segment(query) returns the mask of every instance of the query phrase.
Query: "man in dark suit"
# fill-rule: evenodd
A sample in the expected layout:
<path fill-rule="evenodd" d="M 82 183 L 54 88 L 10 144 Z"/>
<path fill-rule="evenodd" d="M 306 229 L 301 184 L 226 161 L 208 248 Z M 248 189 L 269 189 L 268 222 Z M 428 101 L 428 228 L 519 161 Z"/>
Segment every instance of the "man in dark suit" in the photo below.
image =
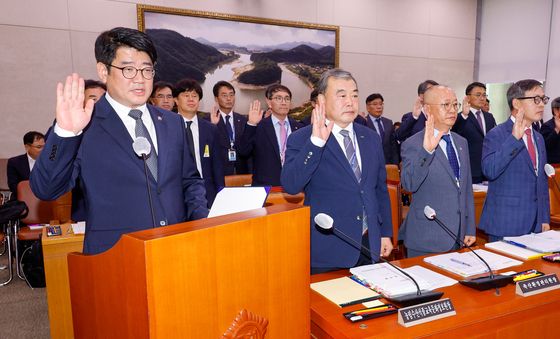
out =
<path fill-rule="evenodd" d="M 417 89 L 418 96 L 417 97 L 412 111 L 404 114 L 401 119 L 401 125 L 395 132 L 395 137 L 398 142 L 402 144 L 406 139 L 424 129 L 426 120 L 426 114 L 422 111 L 424 94 L 430 87 L 439 85 L 435 80 L 425 80 L 424 82 L 420 83 Z"/>
<path fill-rule="evenodd" d="M 281 180 L 284 188 L 290 194 L 305 192 L 305 204 L 311 207 L 311 263 L 312 273 L 316 273 L 370 263 L 368 256 L 376 260 L 381 256 L 388 256 L 392 249 L 391 239 L 392 233 L 391 208 L 386 183 L 386 171 L 379 138 L 371 129 L 353 122 L 358 113 L 359 102 L 357 84 L 350 73 L 339 69 L 332 69 L 323 73 L 317 85 L 319 94 L 318 103 L 313 112 L 312 126 L 307 126 L 292 134 L 288 141 L 285 163 L 282 172 Z M 334 235 L 321 233 L 315 226 L 314 217 L 319 213 L 328 213 L 335 220 L 333 225 L 357 242 L 371 249 L 366 256 L 358 249 Z"/>
<path fill-rule="evenodd" d="M 382 95 L 378 93 L 373 93 L 366 98 L 366 107 L 369 114 L 364 118 L 360 116 L 356 117 L 356 122 L 364 124 L 375 131 L 380 137 L 382 141 L 382 145 L 386 164 L 400 164 L 400 157 L 397 143 L 395 139 L 393 121 L 382 116 L 384 107 L 384 99 Z"/>
<path fill-rule="evenodd" d="M 443 86 L 434 86 L 424 93 L 424 110 L 428 115 L 426 127 L 423 131 L 407 139 L 402 146 L 403 163 L 401 177 L 402 187 L 413 194 L 409 212 L 399 232 L 399 238 L 403 240 L 406 247 L 408 258 L 459 249 L 460 246 L 456 240 L 463 240 L 468 246 L 475 242 L 474 202 L 467 141 L 459 135 L 450 131 L 456 120 L 459 107 L 455 93 L 450 88 Z M 427 204 L 437 211 L 438 216 L 454 233 L 455 239 L 448 234 L 438 225 L 424 216 L 424 209 Z"/>
<path fill-rule="evenodd" d="M 496 126 L 496 122 L 492 114 L 483 110 L 487 98 L 485 84 L 478 82 L 473 82 L 466 87 L 466 95 L 463 101 L 463 108 L 456 121 L 453 127 L 453 131 L 464 137 L 468 141 L 470 162 L 471 163 L 472 179 L 473 183 L 480 183 L 487 180 L 482 173 L 481 164 L 483 143 L 485 135 Z"/>
<path fill-rule="evenodd" d="M 132 29 L 119 27 L 102 33 L 95 42 L 95 52 L 98 76 L 107 86 L 107 94 L 95 104 L 90 99 L 84 107 L 84 81 L 76 74 L 68 76 L 64 85 L 59 83 L 57 89 L 56 122 L 53 132 L 47 140 L 45 150 L 39 158 L 31 175 L 31 187 L 36 196 L 44 200 L 54 200 L 71 189 L 78 177 L 82 185 L 87 207 L 87 222 L 84 245 L 84 253 L 93 254 L 105 251 L 112 247 L 123 234 L 148 228 L 167 225 L 206 217 L 208 212 L 204 186 L 188 148 L 183 121 L 179 115 L 146 104 L 152 89 L 157 52 L 150 38 L 145 33 Z M 146 179 L 143 159 L 135 154 L 132 143 L 140 137 L 146 138 L 151 147 L 146 162 L 149 171 Z M 152 191 L 153 215 L 149 204 L 146 180 Z"/>
<path fill-rule="evenodd" d="M 202 88 L 195 80 L 189 79 L 184 79 L 175 84 L 173 94 L 175 103 L 179 113 L 183 118 L 185 125 L 188 146 L 196 163 L 197 170 L 201 175 L 205 182 L 206 196 L 209 208 L 211 206 L 219 189 L 225 186 L 224 180 L 223 167 L 221 161 L 221 157 L 218 152 L 217 127 L 208 121 L 203 119 L 199 119 L 197 115 L 200 101 L 203 96 Z"/>
<path fill-rule="evenodd" d="M 23 141 L 26 153 L 9 159 L 7 163 L 7 176 L 9 189 L 12 193 L 12 199 L 17 199 L 17 186 L 19 182 L 29 180 L 30 174 L 36 161 L 45 145 L 45 139 L 42 133 L 34 131 L 31 131 L 24 134 Z"/>
<path fill-rule="evenodd" d="M 245 174 L 250 173 L 249 168 L 249 158 L 239 155 L 237 149 L 244 129 L 247 123 L 247 117 L 238 113 L 233 111 L 235 103 L 235 89 L 229 82 L 223 81 L 218 81 L 213 88 L 213 92 L 217 106 L 213 107 L 209 117 L 211 122 L 217 126 L 218 130 L 218 139 L 220 147 L 220 153 L 222 157 L 222 162 L 224 166 L 224 175 Z"/>
<path fill-rule="evenodd" d="M 246 157 L 252 157 L 253 161 L 253 174 L 252 181 L 253 185 L 281 186 L 280 178 L 282 167 L 284 163 L 288 136 L 303 125 L 287 115 L 291 106 L 292 93 L 288 88 L 279 84 L 275 84 L 268 87 L 265 93 L 267 105 L 271 111 L 271 116 L 263 119 L 259 101 L 255 100 L 251 105 L 248 116 L 248 123 L 243 133 L 239 147 L 239 153 Z"/>
<path fill-rule="evenodd" d="M 516 82 L 507 90 L 507 98 L 511 113 L 510 119 L 491 130 L 487 135 L 484 141 L 482 159 L 482 169 L 484 174 L 489 180 L 488 191 L 481 217 L 479 227 L 487 233 L 490 241 L 496 241 L 501 239 L 505 236 L 517 236 L 534 232 L 546 231 L 550 229 L 550 207 L 549 202 L 548 179 L 544 171 L 544 166 L 547 160 L 544 140 L 541 134 L 532 128 L 532 123 L 541 119 L 549 98 L 545 96 L 542 84 L 536 80 L 528 79 Z"/>
<path fill-rule="evenodd" d="M 553 117 L 541 126 L 541 133 L 543 136 L 545 141 L 547 153 L 548 163 L 555 164 L 560 164 L 560 97 L 556 97 L 551 103 L 551 108 Z"/>

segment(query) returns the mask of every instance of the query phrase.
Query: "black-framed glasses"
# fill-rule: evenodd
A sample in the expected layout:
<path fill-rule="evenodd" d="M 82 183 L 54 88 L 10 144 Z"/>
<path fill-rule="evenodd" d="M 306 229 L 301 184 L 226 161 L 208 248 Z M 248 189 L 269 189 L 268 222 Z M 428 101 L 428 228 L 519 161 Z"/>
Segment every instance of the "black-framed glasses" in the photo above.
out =
<path fill-rule="evenodd" d="M 278 103 L 287 102 L 285 103 L 290 103 L 292 99 L 288 96 L 283 97 L 281 96 L 275 96 L 270 99 Z"/>
<path fill-rule="evenodd" d="M 521 97 L 516 99 L 522 100 L 529 99 L 533 99 L 535 104 L 538 105 L 542 102 L 545 105 L 549 102 L 550 98 L 546 96 L 534 96 L 530 97 Z"/>
<path fill-rule="evenodd" d="M 437 105 L 443 107 L 446 111 L 450 111 L 453 107 L 453 110 L 458 111 L 461 109 L 461 103 L 455 102 L 457 103 L 451 103 L 433 104 L 426 104 L 429 105 Z"/>
<path fill-rule="evenodd" d="M 486 93 L 477 93 L 473 94 L 468 94 L 477 98 L 483 97 L 481 98 L 486 98 L 488 97 Z"/>
<path fill-rule="evenodd" d="M 153 79 L 154 75 L 155 75 L 155 71 L 154 67 L 150 66 L 140 69 L 138 69 L 132 66 L 119 67 L 111 64 L 106 64 L 106 66 L 115 68 L 121 70 L 121 71 L 123 75 L 126 79 L 133 79 L 137 75 L 140 70 L 141 73 L 143 78 L 147 80 Z"/>

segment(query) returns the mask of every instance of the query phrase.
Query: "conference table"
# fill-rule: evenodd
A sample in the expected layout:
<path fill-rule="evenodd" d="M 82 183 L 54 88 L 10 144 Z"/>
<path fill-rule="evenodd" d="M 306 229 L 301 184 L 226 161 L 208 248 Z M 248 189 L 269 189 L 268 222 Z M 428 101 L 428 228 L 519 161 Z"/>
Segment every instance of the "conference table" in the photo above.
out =
<path fill-rule="evenodd" d="M 412 337 L 455 338 L 471 337 L 486 338 L 560 338 L 560 289 L 525 297 L 515 294 L 515 285 L 511 284 L 500 289 L 500 295 L 496 295 L 495 290 L 477 291 L 459 284 L 437 290 L 444 292 L 443 298 L 450 298 L 456 311 L 456 315 L 410 327 L 404 327 L 398 324 L 396 313 L 383 317 L 352 323 L 342 316 L 343 313 L 364 308 L 362 304 L 341 308 L 311 289 L 311 332 L 313 338 L 408 338 Z M 560 265 L 539 259 L 526 261 L 521 265 L 508 268 L 498 272 L 514 271 L 518 272 L 529 269 L 536 269 L 546 274 L 555 273 L 560 276 Z M 420 265 L 457 280 L 462 278 L 424 262 L 421 257 L 394 261 L 400 267 Z M 311 276 L 311 283 L 350 275 L 348 269 Z"/>

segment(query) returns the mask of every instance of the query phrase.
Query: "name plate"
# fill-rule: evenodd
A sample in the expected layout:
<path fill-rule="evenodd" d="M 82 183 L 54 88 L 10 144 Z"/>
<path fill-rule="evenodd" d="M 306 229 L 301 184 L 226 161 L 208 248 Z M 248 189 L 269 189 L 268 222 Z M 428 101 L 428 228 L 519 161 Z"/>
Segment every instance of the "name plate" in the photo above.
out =
<path fill-rule="evenodd" d="M 516 287 L 516 293 L 521 296 L 525 297 L 541 293 L 560 288 L 560 282 L 556 274 L 550 274 L 544 275 L 538 277 L 517 282 Z"/>
<path fill-rule="evenodd" d="M 450 299 L 446 298 L 447 299 L 438 300 L 421 304 L 399 309 L 398 312 L 398 323 L 404 327 L 408 327 L 455 315 L 456 313 L 453 305 Z"/>

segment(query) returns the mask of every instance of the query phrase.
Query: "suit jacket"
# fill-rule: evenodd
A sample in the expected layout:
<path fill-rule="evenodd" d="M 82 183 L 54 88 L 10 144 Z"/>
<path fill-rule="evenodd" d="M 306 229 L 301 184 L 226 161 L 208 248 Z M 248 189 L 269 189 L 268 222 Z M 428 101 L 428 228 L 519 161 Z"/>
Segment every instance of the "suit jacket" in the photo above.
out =
<path fill-rule="evenodd" d="M 417 119 L 414 119 L 412 112 L 408 112 L 403 115 L 401 121 L 401 126 L 395 132 L 395 139 L 402 144 L 407 138 L 421 131 L 425 128 L 426 117 L 422 112 Z"/>
<path fill-rule="evenodd" d="M 249 158 L 244 157 L 239 154 L 236 154 L 237 158 L 236 161 L 229 161 L 228 152 L 231 147 L 229 138 L 224 120 L 221 117 L 217 125 L 218 133 L 219 151 L 222 158 L 222 163 L 224 167 L 224 175 L 242 174 L 246 174 L 250 173 L 249 166 Z M 240 153 L 237 150 L 246 125 L 247 125 L 247 117 L 232 111 L 235 131 L 235 138 L 234 142 L 236 150 L 236 153 Z"/>
<path fill-rule="evenodd" d="M 448 234 L 434 221 L 427 219 L 424 214 L 424 207 L 428 205 L 435 209 L 437 216 L 452 232 L 463 240 L 466 235 L 474 236 L 476 232 L 475 225 L 474 202 L 469 156 L 467 141 L 456 133 L 451 134 L 460 165 L 460 173 L 459 186 L 457 185 L 454 173 L 443 150 L 438 146 L 432 154 L 428 153 L 423 147 L 424 131 L 410 137 L 402 145 L 402 162 L 401 182 L 404 189 L 412 193 L 412 201 L 408 214 L 399 231 L 399 238 L 403 240 L 406 247 L 425 252 L 444 252 L 452 249 L 455 244 L 455 239 Z"/>
<path fill-rule="evenodd" d="M 530 156 L 522 139 L 518 140 L 512 135 L 513 122 L 510 119 L 499 125 L 489 132 L 484 141 L 482 160 L 482 169 L 484 174 L 489 180 L 489 186 L 480 221 L 479 228 L 494 236 L 516 236 L 529 233 L 536 220 L 535 232 L 541 232 L 541 223 L 550 223 L 550 211 L 548 185 L 548 180 L 543 168 L 546 162 L 546 152 L 543 138 L 540 133 L 533 131 L 535 142 L 538 152 L 538 175 L 535 174 Z"/>
<path fill-rule="evenodd" d="M 544 138 L 546 146 L 547 155 L 548 163 L 555 164 L 560 163 L 560 134 L 555 132 L 555 126 L 554 117 L 542 125 L 541 129 L 541 133 Z"/>
<path fill-rule="evenodd" d="M 90 123 L 79 136 L 63 138 L 53 133 L 47 140 L 45 148 L 38 159 L 31 176 L 31 187 L 36 196 L 44 200 L 53 200 L 71 189 L 79 177 L 82 186 L 87 208 L 87 222 L 84 246 L 84 253 L 100 253 L 112 247 L 123 234 L 152 227 L 152 216 L 150 211 L 143 160 L 134 153 L 132 146 L 133 141 L 121 120 L 104 97 L 96 103 Z M 150 174 L 147 179 L 151 189 L 156 226 L 173 224 L 205 217 L 208 212 L 203 181 L 198 174 L 187 145 L 183 120 L 179 115 L 148 105 L 148 109 L 155 127 L 158 145 L 158 178 L 157 183 Z"/>
<path fill-rule="evenodd" d="M 206 198 L 208 202 L 208 207 L 211 206 L 220 188 L 225 186 L 223 170 L 222 158 L 219 152 L 219 144 L 217 136 L 217 127 L 208 121 L 198 118 L 199 152 L 201 159 L 201 163 L 202 175 L 204 180 L 206 192 Z"/>
<path fill-rule="evenodd" d="M 471 112 L 469 112 L 468 118 L 465 120 L 459 112 L 455 125 L 454 125 L 452 130 L 467 139 L 469 147 L 469 152 L 473 182 L 474 183 L 480 183 L 486 179 L 483 175 L 481 166 L 483 142 L 485 135 L 480 127 L 475 115 Z M 493 128 L 496 126 L 496 122 L 492 114 L 488 112 L 482 112 L 486 127 L 486 134 Z"/>
<path fill-rule="evenodd" d="M 317 147 L 310 140 L 312 126 L 307 126 L 290 135 L 288 141 L 286 158 L 281 177 L 282 184 L 286 192 L 293 194 L 303 191 L 305 195 L 304 204 L 311 207 L 311 267 L 351 267 L 356 264 L 360 255 L 360 251 L 334 235 L 321 233 L 317 229 L 313 220 L 318 213 L 327 213 L 333 218 L 335 227 L 360 244 L 362 239 L 362 219 L 365 213 L 367 219 L 369 241 L 372 259 L 377 260 L 380 252 L 380 237 L 392 237 L 391 209 L 387 190 L 385 165 L 380 150 L 380 140 L 374 132 L 364 126 L 354 123 L 354 128 L 362 162 L 361 170 L 362 174 L 360 183 L 358 182 L 342 149 L 333 135 L 329 137 L 324 147 Z"/>
<path fill-rule="evenodd" d="M 17 187 L 18 183 L 22 181 L 29 180 L 30 175 L 30 171 L 27 153 L 8 159 L 7 166 L 7 174 L 8 184 L 9 188 L 12 193 L 12 199 L 17 199 Z"/>
<path fill-rule="evenodd" d="M 282 168 L 280 153 L 272 118 L 269 117 L 261 120 L 257 126 L 247 125 L 242 136 L 238 149 L 240 154 L 246 157 L 252 157 L 253 163 L 253 174 L 252 183 L 256 186 L 263 185 L 278 186 L 282 185 L 280 179 Z M 292 133 L 298 130 L 303 125 L 288 116 L 288 119 Z"/>
<path fill-rule="evenodd" d="M 397 142 L 394 135 L 395 130 L 394 129 L 392 120 L 381 116 L 382 125 L 384 130 L 384 137 L 382 141 L 383 150 L 386 164 L 400 164 L 400 156 Z M 374 124 L 369 116 L 367 118 L 363 119 L 368 127 L 374 130 L 375 133 L 379 135 Z"/>

